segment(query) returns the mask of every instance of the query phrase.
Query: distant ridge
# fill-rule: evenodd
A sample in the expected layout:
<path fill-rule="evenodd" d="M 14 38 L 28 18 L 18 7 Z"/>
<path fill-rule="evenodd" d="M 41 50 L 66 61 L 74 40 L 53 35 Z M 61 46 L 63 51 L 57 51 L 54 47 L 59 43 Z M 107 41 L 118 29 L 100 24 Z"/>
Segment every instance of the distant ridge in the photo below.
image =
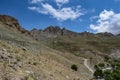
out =
<path fill-rule="evenodd" d="M 41 30 L 35 29 L 35 28 L 30 31 L 26 30 L 27 29 L 22 28 L 18 21 L 18 20 L 11 16 L 7 15 L 0 15 L 0 23 L 4 25 L 5 25 L 6 28 L 11 29 L 14 31 L 18 31 L 22 33 L 23 34 L 30 35 L 36 39 L 37 37 L 37 39 L 41 38 L 39 39 L 46 38 L 44 39 L 48 38 L 52 38 L 58 36 L 95 36 L 93 35 L 102 36 L 106 36 L 107 37 L 116 36 L 111 33 L 106 33 L 108 32 L 93 34 L 95 33 L 85 32 L 87 31 L 79 33 L 75 32 L 69 30 L 64 27 L 65 28 L 61 28 L 58 26 L 49 26 L 43 30 Z M 119 36 L 120 34 L 116 35 Z"/>

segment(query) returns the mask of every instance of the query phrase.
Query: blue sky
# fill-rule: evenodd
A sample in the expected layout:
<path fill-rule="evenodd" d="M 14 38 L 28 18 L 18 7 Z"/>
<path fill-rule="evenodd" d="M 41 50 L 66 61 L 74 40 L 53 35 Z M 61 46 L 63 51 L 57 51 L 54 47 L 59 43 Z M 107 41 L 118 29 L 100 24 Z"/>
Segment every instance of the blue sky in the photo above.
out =
<path fill-rule="evenodd" d="M 14 17 L 18 20 L 22 27 L 23 27 L 28 30 L 31 30 L 32 28 L 43 29 L 50 25 L 56 26 L 65 27 L 70 30 L 78 32 L 88 31 L 93 32 L 110 32 L 114 34 L 116 34 L 120 33 L 120 0 L 0 0 L 0 14 L 4 14 L 13 16 Z"/>

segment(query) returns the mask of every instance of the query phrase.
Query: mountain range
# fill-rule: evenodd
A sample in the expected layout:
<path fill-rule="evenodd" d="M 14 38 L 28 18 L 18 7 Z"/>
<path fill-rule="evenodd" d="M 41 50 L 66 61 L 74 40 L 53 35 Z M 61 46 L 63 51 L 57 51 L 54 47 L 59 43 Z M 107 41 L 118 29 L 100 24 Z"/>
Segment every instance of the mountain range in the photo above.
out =
<path fill-rule="evenodd" d="M 21 27 L 17 19 L 7 15 L 0 15 L 0 80 L 89 80 L 93 78 L 93 74 L 95 70 L 93 67 L 99 63 L 109 64 L 109 63 L 105 61 L 106 57 L 110 59 L 111 60 L 115 59 L 119 60 L 120 58 L 120 34 L 116 35 L 114 35 L 111 33 L 106 33 L 108 32 L 102 33 L 96 33 L 96 34 L 88 32 L 82 32 L 80 33 L 71 31 L 65 28 L 61 28 L 58 26 L 50 26 L 46 28 L 43 30 L 41 29 L 39 30 L 35 28 L 31 30 L 27 30 Z M 72 64 L 77 66 L 77 71 L 72 68 Z"/>

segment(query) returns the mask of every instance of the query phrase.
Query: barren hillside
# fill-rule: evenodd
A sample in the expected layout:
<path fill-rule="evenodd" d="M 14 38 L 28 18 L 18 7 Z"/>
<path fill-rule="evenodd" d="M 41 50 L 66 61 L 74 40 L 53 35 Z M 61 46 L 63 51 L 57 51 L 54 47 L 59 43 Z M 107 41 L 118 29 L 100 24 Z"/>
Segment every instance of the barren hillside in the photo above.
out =
<path fill-rule="evenodd" d="M 119 53 L 120 47 L 120 42 L 119 44 L 120 37 L 108 34 L 109 33 L 94 34 L 83 32 L 85 33 L 78 33 L 70 31 L 64 28 L 65 29 L 61 29 L 58 27 L 48 27 L 47 29 L 43 30 L 36 30 L 28 31 L 22 28 L 19 24 L 17 20 L 12 17 L 3 15 L 1 15 L 0 18 L 0 80 L 88 80 L 92 78 L 93 77 L 94 65 L 101 62 L 105 62 L 104 59 L 106 56 L 111 57 L 110 55 L 114 56 L 114 53 Z M 76 64 L 77 70 L 73 69 L 72 65 Z"/>

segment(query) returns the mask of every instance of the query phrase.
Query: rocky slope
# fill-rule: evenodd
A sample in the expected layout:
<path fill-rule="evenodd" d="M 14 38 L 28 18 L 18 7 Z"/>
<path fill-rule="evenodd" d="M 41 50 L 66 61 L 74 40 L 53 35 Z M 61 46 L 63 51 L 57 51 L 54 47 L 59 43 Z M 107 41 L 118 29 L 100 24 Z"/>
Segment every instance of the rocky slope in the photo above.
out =
<path fill-rule="evenodd" d="M 71 54 L 68 52 L 64 52 L 58 51 L 46 46 L 43 41 L 37 41 L 24 33 L 25 34 L 21 33 L 21 29 L 22 29 L 17 20 L 12 17 L 3 15 L 0 19 L 0 80 L 80 80 L 89 80 L 91 77 L 91 72 L 85 67 L 84 62 L 84 58 L 75 56 Z M 78 71 L 75 71 L 71 69 L 71 65 L 74 64 L 76 64 L 78 68 Z M 42 31 L 47 33 L 47 30 L 44 31 Z"/>
<path fill-rule="evenodd" d="M 16 19 L 10 16 L 4 15 L 0 15 L 0 80 L 88 80 L 93 77 L 92 76 L 94 69 L 94 65 L 101 62 L 104 62 L 104 57 L 108 56 L 108 57 L 112 58 L 116 58 L 116 54 L 118 59 L 119 59 L 120 45 L 120 39 L 119 35 L 115 36 L 110 33 L 103 33 L 95 34 L 87 32 L 79 33 L 73 32 L 64 28 L 61 29 L 60 27 L 56 26 L 50 26 L 44 30 L 40 30 L 34 29 L 30 31 L 28 31 L 22 28 Z M 78 71 L 75 71 L 71 69 L 71 65 L 73 65 L 73 64 L 77 65 Z"/>
<path fill-rule="evenodd" d="M 64 28 L 62 30 L 60 27 L 56 26 L 51 26 L 47 27 L 47 28 L 43 30 L 39 30 L 35 29 L 31 30 L 30 32 L 33 38 L 39 41 L 43 41 L 46 45 L 47 42 L 47 46 L 48 46 L 55 49 L 62 51 L 65 51 L 63 50 L 70 52 L 70 53 L 74 53 L 76 55 L 83 55 L 80 53 L 84 53 L 83 56 L 88 56 L 84 54 L 89 53 L 90 53 L 94 54 L 92 53 L 103 55 L 101 56 L 105 56 L 113 53 L 111 52 L 114 50 L 119 50 L 120 48 L 120 36 L 118 35 L 114 35 L 111 33 L 106 33 L 108 32 L 103 33 L 99 33 L 95 34 L 87 32 L 77 33 L 78 32 L 73 32 Z"/>
<path fill-rule="evenodd" d="M 5 25 L 3 26 L 12 30 L 17 31 L 15 30 L 19 31 L 24 34 L 30 34 L 30 32 L 21 27 L 19 23 L 18 24 L 18 20 L 10 16 L 6 15 L 0 15 L 0 23 L 3 25 Z"/>

